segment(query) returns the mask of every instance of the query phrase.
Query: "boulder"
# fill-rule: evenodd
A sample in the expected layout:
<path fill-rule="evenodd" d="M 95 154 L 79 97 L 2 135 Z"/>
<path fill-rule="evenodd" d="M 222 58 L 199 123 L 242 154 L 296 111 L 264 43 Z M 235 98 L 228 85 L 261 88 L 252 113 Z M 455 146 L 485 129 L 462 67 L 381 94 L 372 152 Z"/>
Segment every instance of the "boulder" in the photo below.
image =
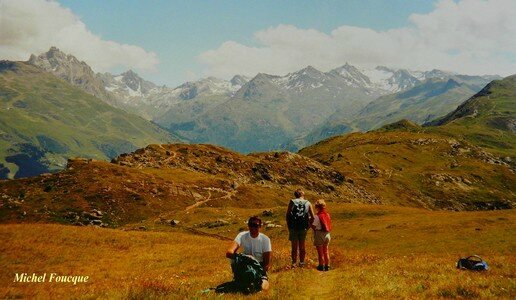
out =
<path fill-rule="evenodd" d="M 262 212 L 262 216 L 269 217 L 269 216 L 273 216 L 274 214 L 273 210 L 265 210 Z"/>
<path fill-rule="evenodd" d="M 102 221 L 100 220 L 93 220 L 89 222 L 91 223 L 90 224 L 99 226 L 102 225 Z"/>

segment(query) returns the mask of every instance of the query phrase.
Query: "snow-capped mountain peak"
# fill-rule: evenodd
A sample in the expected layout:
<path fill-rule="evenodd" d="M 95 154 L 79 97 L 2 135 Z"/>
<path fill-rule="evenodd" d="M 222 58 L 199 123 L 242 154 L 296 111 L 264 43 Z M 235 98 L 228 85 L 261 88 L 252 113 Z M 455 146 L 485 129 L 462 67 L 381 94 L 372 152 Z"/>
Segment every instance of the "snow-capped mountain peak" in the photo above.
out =
<path fill-rule="evenodd" d="M 330 74 L 337 75 L 343 78 L 349 86 L 356 87 L 371 87 L 372 83 L 370 79 L 365 75 L 357 68 L 347 63 L 343 66 L 335 69 L 329 72 Z"/>
<path fill-rule="evenodd" d="M 241 75 L 235 75 L 230 81 L 231 85 L 236 87 L 237 85 L 239 88 L 249 81 L 249 78 L 245 76 Z"/>
<path fill-rule="evenodd" d="M 200 95 L 206 95 L 204 96 L 215 95 L 224 95 L 231 96 L 238 90 L 248 81 L 246 77 L 238 75 L 233 77 L 232 81 L 228 81 L 214 77 L 209 77 L 201 79 L 197 81 L 191 82 L 187 82 L 181 85 L 173 90 L 179 95 L 179 97 L 185 100 L 192 99 Z"/>
<path fill-rule="evenodd" d="M 358 68 L 347 63 L 343 66 L 335 69 L 329 72 L 331 74 L 340 76 L 345 79 L 347 85 L 357 88 L 363 88 L 383 94 L 401 91 L 412 87 L 420 81 L 416 77 L 412 76 L 408 71 L 401 69 L 394 69 L 383 66 L 379 66 L 373 69 Z"/>
<path fill-rule="evenodd" d="M 296 72 L 290 73 L 284 76 L 273 76 L 273 82 L 285 89 L 290 90 L 297 92 L 303 92 L 310 89 L 315 89 L 321 87 L 327 79 L 327 74 L 320 71 L 311 66 L 308 66 Z"/>
<path fill-rule="evenodd" d="M 138 91 L 142 94 L 146 94 L 157 86 L 152 83 L 144 80 L 137 74 L 133 71 L 129 70 L 119 75 L 120 77 L 120 81 L 133 91 Z"/>

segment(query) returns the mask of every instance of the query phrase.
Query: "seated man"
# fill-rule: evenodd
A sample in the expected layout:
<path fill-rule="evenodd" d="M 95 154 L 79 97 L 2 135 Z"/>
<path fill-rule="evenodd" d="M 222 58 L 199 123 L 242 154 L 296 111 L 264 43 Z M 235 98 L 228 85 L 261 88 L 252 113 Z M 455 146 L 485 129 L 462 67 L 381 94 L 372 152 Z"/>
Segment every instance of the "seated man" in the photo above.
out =
<path fill-rule="evenodd" d="M 264 269 L 264 273 L 262 277 L 262 290 L 269 290 L 269 285 L 268 278 L 266 273 L 269 269 L 271 264 L 271 243 L 269 238 L 264 234 L 260 233 L 260 229 L 262 225 L 261 218 L 254 216 L 248 220 L 248 225 L 249 231 L 244 231 L 239 233 L 226 252 L 226 258 L 234 259 L 239 248 L 243 247 L 243 254 L 251 256 L 259 262 Z"/>

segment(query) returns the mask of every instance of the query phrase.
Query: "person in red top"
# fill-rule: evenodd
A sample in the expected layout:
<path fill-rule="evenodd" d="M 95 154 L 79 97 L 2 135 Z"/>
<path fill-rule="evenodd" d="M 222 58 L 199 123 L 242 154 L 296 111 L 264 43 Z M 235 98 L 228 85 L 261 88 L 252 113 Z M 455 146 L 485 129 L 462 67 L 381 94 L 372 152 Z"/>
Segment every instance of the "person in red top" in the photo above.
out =
<path fill-rule="evenodd" d="M 314 217 L 311 227 L 314 229 L 314 244 L 316 247 L 318 254 L 318 260 L 319 264 L 316 270 L 323 271 L 327 271 L 330 269 L 329 262 L 329 252 L 328 247 L 331 237 L 330 238 L 331 224 L 331 219 L 329 214 L 326 209 L 326 204 L 324 200 L 320 199 L 315 203 L 316 214 Z"/>

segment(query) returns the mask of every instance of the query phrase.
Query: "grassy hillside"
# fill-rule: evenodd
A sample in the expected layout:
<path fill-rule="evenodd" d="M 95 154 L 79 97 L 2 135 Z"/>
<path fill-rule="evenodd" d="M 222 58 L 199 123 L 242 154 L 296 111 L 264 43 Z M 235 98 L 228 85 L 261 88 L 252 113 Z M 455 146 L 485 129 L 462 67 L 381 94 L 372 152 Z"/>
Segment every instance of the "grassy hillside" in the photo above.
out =
<path fill-rule="evenodd" d="M 457 136 L 477 145 L 484 147 L 499 155 L 513 157 L 515 156 L 516 142 L 516 75 L 512 75 L 501 80 L 497 80 L 490 83 L 481 91 L 469 99 L 452 112 L 440 119 L 431 122 L 427 125 L 433 125 L 432 130 L 449 135 Z"/>
<path fill-rule="evenodd" d="M 434 119 L 447 113 L 454 109 L 472 95 L 479 90 L 473 90 L 465 84 L 460 84 L 454 80 L 443 81 L 435 79 L 429 80 L 407 91 L 381 97 L 369 104 L 360 113 L 352 122 L 354 127 L 358 128 L 362 131 L 367 131 L 372 129 L 376 129 L 384 125 L 403 119 L 408 119 L 416 123 L 421 124 Z"/>
<path fill-rule="evenodd" d="M 316 252 L 313 246 L 309 246 L 307 257 L 309 263 L 306 268 L 289 269 L 289 244 L 285 227 L 263 230 L 271 238 L 273 249 L 273 262 L 270 274 L 271 290 L 267 293 L 261 293 L 245 298 L 256 299 L 274 299 L 313 298 L 323 299 L 348 298 L 495 298 L 511 299 L 516 296 L 514 254 L 516 228 L 513 210 L 482 212 L 435 212 L 419 209 L 329 203 L 329 207 L 334 223 L 330 250 L 333 269 L 328 272 L 315 271 Z M 146 230 L 131 230 L 132 224 L 125 231 L 98 228 L 42 224 L 0 224 L 0 236 L 4 242 L 0 246 L 2 257 L 0 264 L 0 298 L 118 298 L 133 299 L 154 298 L 216 298 L 216 293 L 207 290 L 231 279 L 231 271 L 224 253 L 229 242 L 238 232 L 246 218 L 262 211 L 255 209 L 223 208 L 200 208 L 187 213 L 178 213 L 179 220 L 184 222 L 175 227 L 158 224 L 147 224 Z M 59 274 L 91 276 L 88 283 L 68 284 L 42 283 L 13 283 L 15 272 L 37 273 L 54 272 Z M 490 270 L 483 274 L 454 269 L 457 259 L 474 253 L 481 255 L 489 264 Z M 230 224 L 210 229 L 193 226 L 214 217 L 225 218 Z M 263 218 L 267 220 L 282 219 L 283 207 L 273 208 L 277 215 Z M 223 295 L 230 299 L 244 298 L 242 295 Z"/>
<path fill-rule="evenodd" d="M 401 129 L 383 130 L 365 133 L 355 133 L 326 140 L 301 150 L 300 154 L 310 157 L 339 171 L 347 178 L 351 178 L 354 183 L 361 186 L 378 197 L 382 203 L 416 206 L 431 208 L 461 209 L 504 208 L 514 207 L 516 199 L 513 188 L 516 184 L 516 176 L 510 166 L 482 149 L 467 142 L 432 132 L 414 131 L 419 127 L 410 127 L 400 122 Z"/>
<path fill-rule="evenodd" d="M 8 172 L 3 172 L 2 177 L 26 177 L 64 168 L 67 158 L 78 156 L 99 159 L 109 159 L 121 153 L 128 152 L 152 143 L 167 142 L 178 140 L 159 127 L 141 118 L 121 111 L 55 77 L 23 62 L 1 61 L 0 69 L 0 164 L 8 169 Z"/>
<path fill-rule="evenodd" d="M 0 222 L 22 222 L 39 221 L 72 224 L 95 224 L 110 227 L 117 227 L 131 222 L 160 219 L 170 219 L 170 212 L 180 208 L 209 206 L 220 207 L 254 207 L 263 208 L 286 204 L 296 188 L 305 189 L 310 198 L 320 197 L 337 202 L 392 204 L 433 209 L 478 210 L 508 208 L 514 207 L 516 199 L 513 189 L 516 177 L 510 166 L 475 145 L 433 133 L 415 132 L 420 126 L 398 123 L 405 130 L 380 131 L 363 134 L 358 133 L 331 139 L 302 150 L 299 155 L 287 152 L 259 153 L 244 155 L 211 145 L 153 145 L 118 157 L 111 163 L 83 159 L 69 160 L 67 169 L 59 173 L 12 181 L 0 181 L 0 190 L 4 205 L 0 206 Z"/>

